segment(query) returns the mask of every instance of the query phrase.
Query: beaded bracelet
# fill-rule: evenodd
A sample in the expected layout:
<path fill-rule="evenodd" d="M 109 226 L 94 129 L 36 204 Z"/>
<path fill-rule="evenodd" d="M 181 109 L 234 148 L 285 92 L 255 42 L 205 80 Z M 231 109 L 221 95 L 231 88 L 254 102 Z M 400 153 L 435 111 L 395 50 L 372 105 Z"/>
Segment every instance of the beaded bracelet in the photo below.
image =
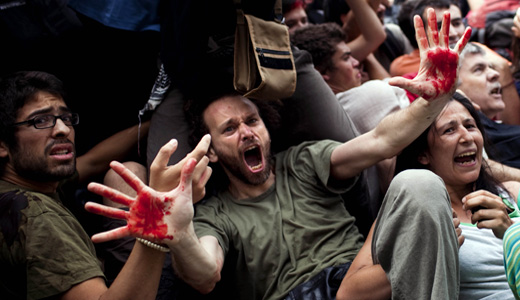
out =
<path fill-rule="evenodd" d="M 147 240 L 140 238 L 136 238 L 136 240 L 140 242 L 146 246 L 152 248 L 152 249 L 167 253 L 168 252 L 170 252 L 170 249 L 166 247 L 162 246 Z"/>

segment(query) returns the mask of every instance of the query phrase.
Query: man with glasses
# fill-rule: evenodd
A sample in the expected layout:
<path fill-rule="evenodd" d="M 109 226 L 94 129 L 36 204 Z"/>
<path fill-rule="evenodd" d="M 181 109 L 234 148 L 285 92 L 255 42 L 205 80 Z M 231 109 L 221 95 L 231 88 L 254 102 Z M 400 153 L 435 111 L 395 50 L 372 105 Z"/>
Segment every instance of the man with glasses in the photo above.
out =
<path fill-rule="evenodd" d="M 0 79 L 0 296 L 6 299 L 39 299 L 48 297 L 59 299 L 99 299 L 102 295 L 107 299 L 155 299 L 165 255 L 155 247 L 147 246 L 147 241 L 136 243 L 126 264 L 113 284 L 108 289 L 104 281 L 104 275 L 91 240 L 75 217 L 65 207 L 59 195 L 61 184 L 76 174 L 75 130 L 73 126 L 79 123 L 79 115 L 71 112 L 64 101 L 62 82 L 54 76 L 43 72 L 19 72 Z M 187 196 L 192 197 L 190 188 Z"/>

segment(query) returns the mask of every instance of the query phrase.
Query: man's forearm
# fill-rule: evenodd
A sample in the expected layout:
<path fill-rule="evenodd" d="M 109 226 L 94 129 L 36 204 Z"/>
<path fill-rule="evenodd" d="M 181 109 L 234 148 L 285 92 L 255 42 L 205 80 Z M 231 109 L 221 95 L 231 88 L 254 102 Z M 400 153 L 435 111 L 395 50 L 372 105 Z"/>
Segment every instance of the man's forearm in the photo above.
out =
<path fill-rule="evenodd" d="M 490 159 L 488 159 L 487 162 L 492 173 L 494 177 L 498 179 L 499 182 L 512 181 L 520 181 L 520 169 L 508 166 L 497 162 Z"/>
<path fill-rule="evenodd" d="M 190 230 L 191 231 L 177 243 L 173 245 L 168 245 L 171 250 L 173 267 L 178 275 L 188 284 L 200 292 L 204 294 L 211 292 L 220 278 L 220 274 L 223 264 L 223 252 L 215 237 L 208 236 L 198 239 L 194 231 Z"/>
<path fill-rule="evenodd" d="M 383 156 L 387 158 L 394 156 L 405 147 L 415 140 L 418 136 L 428 128 L 442 110 L 452 95 L 444 95 L 443 97 L 430 101 L 420 98 L 416 100 L 408 107 L 402 110 L 396 112 L 384 118 L 374 130 L 377 137 L 379 137 L 383 147 L 385 147 L 380 150 L 384 151 Z"/>

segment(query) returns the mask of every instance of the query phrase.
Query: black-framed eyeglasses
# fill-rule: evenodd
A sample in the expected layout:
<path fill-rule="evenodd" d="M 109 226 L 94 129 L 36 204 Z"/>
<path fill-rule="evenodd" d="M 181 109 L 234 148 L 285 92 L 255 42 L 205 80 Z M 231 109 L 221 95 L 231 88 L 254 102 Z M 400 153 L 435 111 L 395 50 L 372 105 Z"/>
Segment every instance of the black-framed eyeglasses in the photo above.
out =
<path fill-rule="evenodd" d="M 76 113 L 66 113 L 58 116 L 52 115 L 39 115 L 29 120 L 13 124 L 12 126 L 18 126 L 26 124 L 33 125 L 37 129 L 44 129 L 54 127 L 58 118 L 62 120 L 65 125 L 70 126 L 79 124 L 79 115 Z"/>

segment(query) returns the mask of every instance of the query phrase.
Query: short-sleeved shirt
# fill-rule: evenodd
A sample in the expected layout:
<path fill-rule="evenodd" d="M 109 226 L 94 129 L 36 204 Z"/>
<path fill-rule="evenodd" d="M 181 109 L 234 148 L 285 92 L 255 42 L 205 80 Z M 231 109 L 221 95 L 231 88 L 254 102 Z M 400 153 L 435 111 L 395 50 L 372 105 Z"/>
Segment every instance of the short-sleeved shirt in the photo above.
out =
<path fill-rule="evenodd" d="M 363 238 L 354 224 L 354 219 L 346 210 L 340 194 L 348 190 L 355 182 L 357 178 L 353 178 L 342 184 L 341 188 L 334 187 L 329 184 L 331 152 L 339 143 L 330 141 L 304 143 L 275 155 L 275 170 L 276 182 L 263 194 L 255 198 L 240 200 L 234 199 L 229 192 L 223 192 L 218 195 L 197 206 L 194 222 L 196 232 L 199 237 L 210 235 L 216 237 L 225 253 L 236 250 L 237 256 L 235 278 L 236 289 L 241 299 L 282 299 L 291 290 L 299 284 L 305 282 L 324 268 L 352 261 L 363 243 Z"/>
<path fill-rule="evenodd" d="M 39 299 L 59 294 L 68 290 L 74 285 L 95 277 L 104 277 L 99 260 L 97 259 L 94 246 L 78 221 L 62 203 L 56 194 L 44 194 L 28 190 L 4 181 L 0 181 L 0 294 L 7 299 Z"/>

